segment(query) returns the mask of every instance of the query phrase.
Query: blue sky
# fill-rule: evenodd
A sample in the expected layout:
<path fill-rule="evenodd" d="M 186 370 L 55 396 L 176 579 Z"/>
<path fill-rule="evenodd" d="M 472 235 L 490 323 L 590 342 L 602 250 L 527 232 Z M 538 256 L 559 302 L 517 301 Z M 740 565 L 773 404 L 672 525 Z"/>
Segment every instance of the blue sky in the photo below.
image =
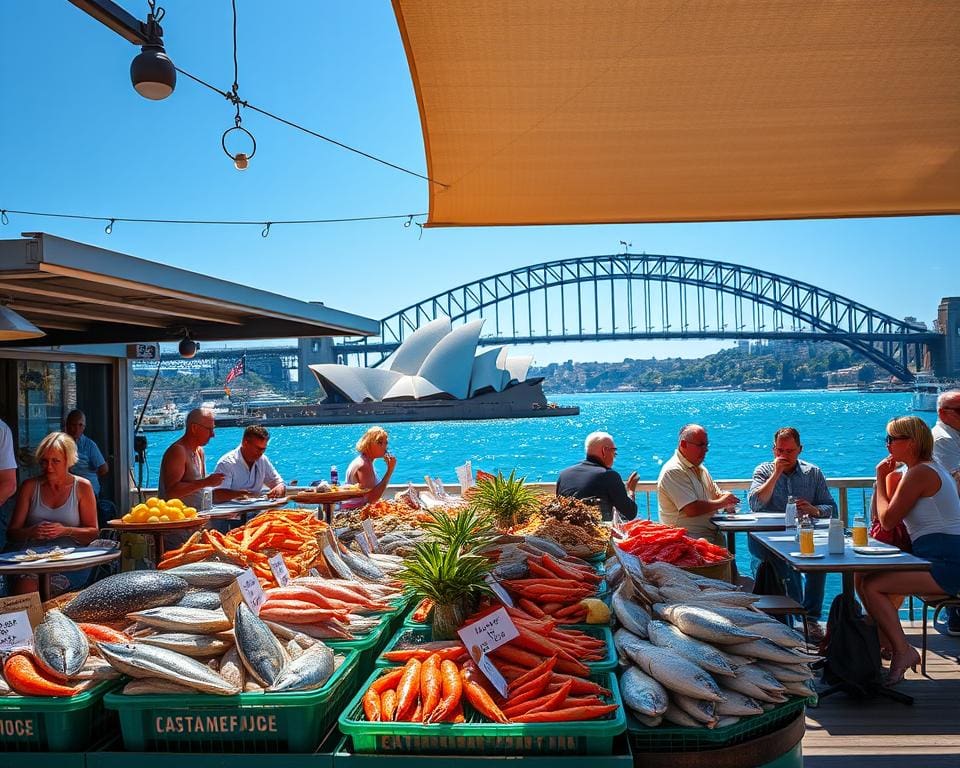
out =
<path fill-rule="evenodd" d="M 64 0 L 3 0 L 0 4 L 0 208 L 133 217 L 273 220 L 424 213 L 428 206 L 426 182 L 376 164 L 247 111 L 243 123 L 257 138 L 257 153 L 246 172 L 238 173 L 220 148 L 221 133 L 233 124 L 233 107 L 217 95 L 181 77 L 173 97 L 157 103 L 143 99 L 129 86 L 129 62 L 139 50 Z M 166 226 L 117 223 L 109 236 L 100 223 L 12 216 L 0 236 L 9 239 L 29 230 L 46 232 L 377 318 L 464 282 L 520 266 L 554 259 L 619 252 L 621 239 L 633 243 L 632 250 L 728 260 L 807 280 L 899 317 L 913 315 L 930 322 L 941 296 L 959 293 L 956 265 L 960 217 L 937 217 L 750 223 L 453 229 L 404 228 L 400 221 L 272 228 L 268 238 L 251 228 Z M 239 1 L 240 96 L 249 102 L 356 147 L 422 173 L 425 165 L 418 113 L 405 57 L 389 2 Z M 225 90 L 233 83 L 230 0 L 167 0 L 164 24 L 167 51 L 177 65 Z M 537 362 L 699 355 L 719 347 L 716 343 L 661 342 L 551 345 L 534 349 Z M 146 18 L 146 2 L 121 2 L 135 16 Z"/>

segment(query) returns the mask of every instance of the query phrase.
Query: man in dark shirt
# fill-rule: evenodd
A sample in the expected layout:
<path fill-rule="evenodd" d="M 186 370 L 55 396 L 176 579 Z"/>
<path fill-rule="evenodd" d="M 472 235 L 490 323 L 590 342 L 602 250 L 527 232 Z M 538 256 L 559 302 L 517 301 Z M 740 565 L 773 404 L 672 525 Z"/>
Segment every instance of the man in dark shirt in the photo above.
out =
<path fill-rule="evenodd" d="M 617 452 L 612 436 L 604 432 L 594 432 L 587 436 L 585 443 L 585 460 L 561 471 L 556 485 L 556 495 L 586 499 L 599 499 L 602 517 L 609 521 L 612 517 L 612 508 L 616 508 L 622 518 L 629 519 L 636 516 L 637 506 L 632 497 L 639 479 L 636 472 L 632 472 L 624 484 L 620 474 L 611 468 Z"/>

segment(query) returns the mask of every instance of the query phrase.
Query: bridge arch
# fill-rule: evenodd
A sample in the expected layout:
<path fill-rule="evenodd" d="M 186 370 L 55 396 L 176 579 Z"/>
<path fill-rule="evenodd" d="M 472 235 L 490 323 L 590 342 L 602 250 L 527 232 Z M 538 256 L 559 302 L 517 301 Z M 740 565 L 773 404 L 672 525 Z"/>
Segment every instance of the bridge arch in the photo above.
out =
<path fill-rule="evenodd" d="M 942 336 L 812 284 L 759 269 L 731 263 L 678 256 L 628 253 L 557 260 L 520 268 L 472 281 L 422 300 L 381 320 L 381 336 L 347 341 L 336 349 L 342 355 L 360 354 L 365 365 L 378 364 L 420 324 L 446 314 L 457 324 L 482 317 L 487 318 L 480 344 L 647 339 L 772 339 L 827 340 L 842 343 L 901 379 L 912 380 L 910 361 L 920 362 L 923 347 L 942 343 Z"/>

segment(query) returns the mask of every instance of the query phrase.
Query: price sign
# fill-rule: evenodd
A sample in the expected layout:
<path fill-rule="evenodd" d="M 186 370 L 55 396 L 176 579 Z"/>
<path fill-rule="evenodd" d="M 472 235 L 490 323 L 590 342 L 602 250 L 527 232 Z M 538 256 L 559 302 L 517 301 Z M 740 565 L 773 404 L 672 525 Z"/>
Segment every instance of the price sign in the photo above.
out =
<path fill-rule="evenodd" d="M 379 542 L 375 532 L 373 524 L 371 520 L 369 518 L 362 520 L 363 531 L 369 545 L 370 551 L 375 552 L 379 551 Z"/>
<path fill-rule="evenodd" d="M 10 651 L 21 648 L 32 648 L 33 642 L 33 631 L 26 609 L 0 615 L 0 651 Z"/>
<path fill-rule="evenodd" d="M 220 592 L 224 613 L 225 612 L 232 622 L 238 605 L 242 600 L 254 614 L 258 614 L 266 598 L 263 590 L 256 576 L 251 569 L 247 569 L 228 586 Z"/>
<path fill-rule="evenodd" d="M 510 607 L 514 606 L 513 600 L 509 594 L 491 574 L 487 574 L 484 578 L 486 582 L 497 597 L 503 604 Z"/>
<path fill-rule="evenodd" d="M 473 659 L 478 659 L 481 655 L 489 653 L 519 636 L 519 632 L 504 608 L 500 608 L 478 620 L 469 624 L 458 630 L 458 634 Z"/>
<path fill-rule="evenodd" d="M 0 615 L 22 611 L 27 613 L 31 626 L 35 628 L 44 620 L 44 612 L 37 592 L 29 592 L 31 593 L 0 598 Z"/>
<path fill-rule="evenodd" d="M 278 553 L 269 559 L 268 564 L 277 582 L 280 587 L 286 587 L 290 581 L 290 574 L 283 558 L 282 554 Z"/>

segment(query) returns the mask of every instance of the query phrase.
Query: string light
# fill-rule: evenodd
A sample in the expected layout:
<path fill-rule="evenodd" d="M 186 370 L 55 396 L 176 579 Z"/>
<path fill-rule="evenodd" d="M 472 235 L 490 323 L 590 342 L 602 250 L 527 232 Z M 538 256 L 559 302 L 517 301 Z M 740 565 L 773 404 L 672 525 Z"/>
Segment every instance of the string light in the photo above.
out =
<path fill-rule="evenodd" d="M 115 219 L 111 218 L 106 226 L 104 230 L 107 235 L 111 235 L 113 230 L 114 222 L 115 224 Z"/>
<path fill-rule="evenodd" d="M 256 153 L 256 141 L 252 134 L 241 125 L 242 121 L 240 106 L 244 103 L 239 97 L 237 41 L 237 13 L 236 0 L 231 0 L 233 24 L 233 50 L 234 78 L 231 90 L 225 97 L 234 104 L 236 110 L 235 117 L 235 126 L 226 130 L 222 135 L 221 144 L 225 153 L 233 160 L 235 168 L 240 171 L 246 170 L 250 161 Z M 227 136 L 235 131 L 246 135 L 252 143 L 252 149 L 249 153 L 239 152 L 233 154 L 227 149 Z M 269 223 L 264 231 L 269 232 Z"/>

